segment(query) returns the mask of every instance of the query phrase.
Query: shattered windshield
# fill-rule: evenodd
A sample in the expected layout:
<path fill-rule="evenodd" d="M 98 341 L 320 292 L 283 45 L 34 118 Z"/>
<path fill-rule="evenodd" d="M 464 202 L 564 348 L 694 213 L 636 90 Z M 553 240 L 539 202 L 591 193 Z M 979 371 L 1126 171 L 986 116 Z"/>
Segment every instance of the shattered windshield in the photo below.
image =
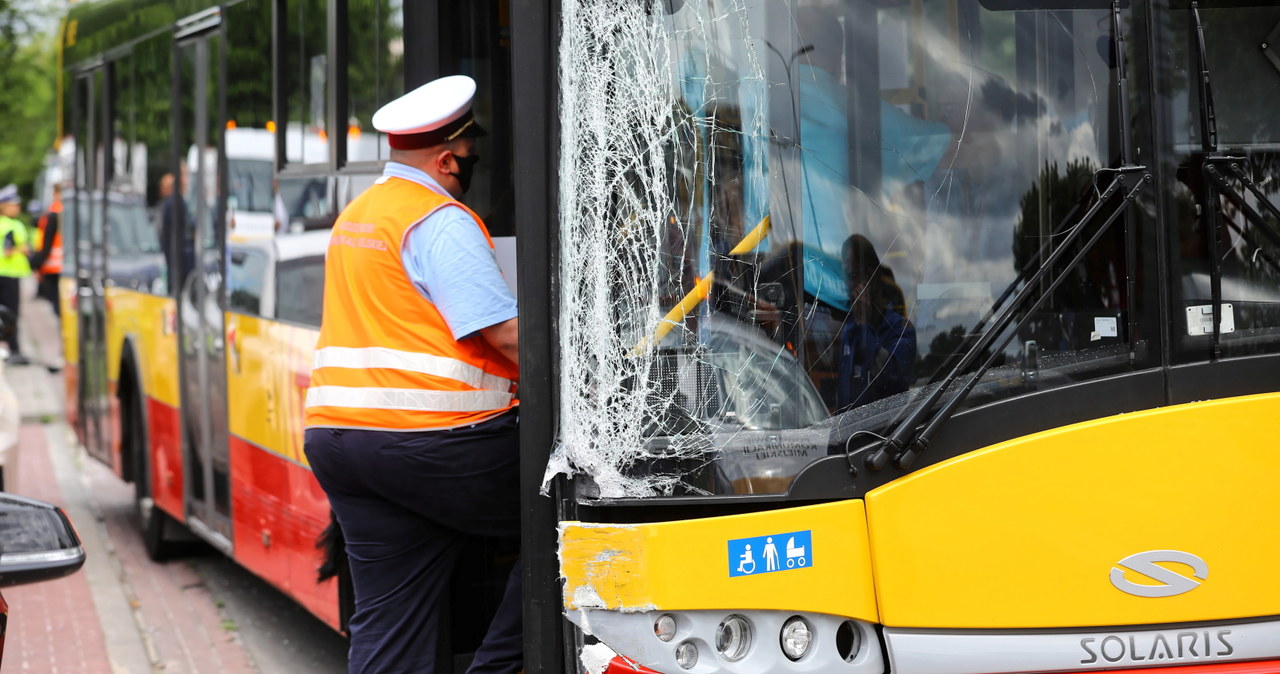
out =
<path fill-rule="evenodd" d="M 560 433 L 549 473 L 576 474 L 581 496 L 782 493 L 802 467 L 843 447 L 849 428 L 882 427 L 949 370 L 1004 293 L 1060 233 L 1059 224 L 1106 185 L 1105 169 L 1120 166 L 1115 124 L 1112 13 L 1106 9 L 993 11 L 973 0 L 811 2 L 636 0 L 620 11 L 617 1 L 567 0 L 563 3 L 560 276 Z M 1116 227 L 1069 275 L 1002 351 L 979 400 L 1028 392 L 1027 370 L 1046 370 L 1034 384 L 1041 387 L 1101 374 L 1099 363 L 1129 352 L 1124 237 Z"/>

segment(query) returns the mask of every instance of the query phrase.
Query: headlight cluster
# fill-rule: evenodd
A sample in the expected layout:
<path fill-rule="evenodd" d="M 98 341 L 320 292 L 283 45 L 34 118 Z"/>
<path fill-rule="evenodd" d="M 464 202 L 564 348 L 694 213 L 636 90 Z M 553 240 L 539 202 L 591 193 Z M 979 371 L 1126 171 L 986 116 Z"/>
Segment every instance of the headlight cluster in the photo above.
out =
<path fill-rule="evenodd" d="M 683 638 L 674 646 L 674 659 L 681 668 L 689 671 L 698 665 L 701 648 L 711 647 L 720 660 L 730 663 L 742 661 L 757 647 L 757 640 L 766 638 L 766 634 L 757 634 L 757 628 L 747 616 L 736 614 L 725 616 L 716 626 L 713 634 L 695 634 L 686 623 L 682 634 L 681 624 L 676 615 L 664 613 L 654 618 L 653 631 L 659 642 L 672 643 L 678 635 Z M 810 619 L 800 615 L 793 615 L 784 621 L 777 633 L 777 646 L 785 657 L 792 662 L 802 661 L 813 650 L 821 635 Z M 833 623 L 826 624 L 826 640 L 842 660 L 851 663 L 859 656 L 862 644 L 862 632 L 855 621 L 845 620 L 832 631 Z M 778 629 L 775 621 L 773 629 Z"/>

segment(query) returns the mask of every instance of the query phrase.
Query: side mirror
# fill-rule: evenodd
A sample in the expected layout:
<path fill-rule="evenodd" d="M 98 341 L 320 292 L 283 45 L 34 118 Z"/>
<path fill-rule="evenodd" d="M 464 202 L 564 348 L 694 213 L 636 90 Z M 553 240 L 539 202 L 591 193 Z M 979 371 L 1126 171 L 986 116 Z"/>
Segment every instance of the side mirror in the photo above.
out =
<path fill-rule="evenodd" d="M 61 509 L 48 503 L 0 492 L 0 587 L 50 580 L 68 575 L 79 569 L 85 561 L 85 553 L 74 527 Z"/>

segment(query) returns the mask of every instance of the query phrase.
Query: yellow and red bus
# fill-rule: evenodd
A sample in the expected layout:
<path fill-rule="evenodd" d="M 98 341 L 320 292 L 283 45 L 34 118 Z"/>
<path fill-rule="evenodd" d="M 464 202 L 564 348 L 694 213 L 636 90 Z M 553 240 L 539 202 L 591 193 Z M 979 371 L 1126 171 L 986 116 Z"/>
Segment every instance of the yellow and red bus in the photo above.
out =
<path fill-rule="evenodd" d="M 65 142 L 75 145 L 74 193 L 65 199 L 76 252 L 63 287 L 72 393 L 85 446 L 138 486 L 151 546 L 180 523 L 340 624 L 334 587 L 309 585 L 312 541 L 328 516 L 297 449 L 297 414 L 314 322 L 280 313 L 316 307 L 315 284 L 288 291 L 280 270 L 318 255 L 332 214 L 376 177 L 387 154 L 367 123 L 373 110 L 409 86 L 458 71 L 479 80 L 485 173 L 467 199 L 499 235 L 519 235 L 526 672 L 813 672 L 962 674 L 1095 671 L 1280 672 L 1280 585 L 1275 581 L 1280 363 L 1280 57 L 1280 8 L 1262 0 L 490 0 L 465 3 L 286 0 L 215 3 L 117 0 L 76 5 L 64 26 Z M 126 256 L 111 238 L 133 226 L 154 235 Z M 249 136 L 273 147 L 266 154 L 235 148 Z"/>
<path fill-rule="evenodd" d="M 252 0 L 228 3 L 113 0 L 75 4 L 62 24 L 59 160 L 65 182 L 67 267 L 60 282 L 69 418 L 86 450 L 136 487 L 142 541 L 153 558 L 167 557 L 194 535 L 231 556 L 337 629 L 343 629 L 351 607 L 345 576 L 317 584 L 318 539 L 330 520 L 329 507 L 302 454 L 302 409 L 320 317 L 324 254 L 335 213 L 379 176 L 390 149 L 369 123 L 374 110 L 442 68 L 463 64 L 483 83 L 505 76 L 507 64 L 490 51 L 503 27 L 497 2 L 427 14 L 398 1 L 343 2 L 343 31 L 330 33 L 331 2 Z M 458 580 L 459 603 L 451 639 L 460 653 L 473 648 L 502 592 L 499 567 L 512 564 L 514 553 L 480 541 Z M 502 199 L 510 181 L 505 138 L 490 145 L 494 169 L 477 174 L 475 205 L 510 252 L 511 205 Z M 482 41 L 438 50 L 434 65 L 406 58 L 428 49 L 427 26 L 446 19 L 458 25 L 488 25 Z M 509 102 L 488 93 L 478 102 L 489 119 L 509 117 Z"/>

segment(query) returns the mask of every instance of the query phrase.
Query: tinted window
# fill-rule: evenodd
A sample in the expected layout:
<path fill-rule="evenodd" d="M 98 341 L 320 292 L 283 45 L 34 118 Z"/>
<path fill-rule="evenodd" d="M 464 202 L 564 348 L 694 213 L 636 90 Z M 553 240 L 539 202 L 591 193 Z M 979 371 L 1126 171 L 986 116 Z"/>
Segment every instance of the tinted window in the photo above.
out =
<path fill-rule="evenodd" d="M 231 250 L 228 279 L 229 308 L 234 311 L 257 315 L 261 313 L 261 303 L 266 281 L 267 255 L 263 252 L 256 250 Z"/>
<path fill-rule="evenodd" d="M 324 258 L 322 255 L 282 261 L 277 264 L 276 292 L 276 319 L 297 323 L 318 328 L 321 322 L 324 278 Z"/>
<path fill-rule="evenodd" d="M 1280 21 L 1280 7 L 1200 8 L 1212 110 L 1202 105 L 1196 48 L 1178 52 L 1169 81 L 1158 88 L 1170 97 L 1177 183 L 1166 201 L 1176 227 L 1175 288 L 1179 302 L 1172 311 L 1178 356 L 1186 360 L 1245 355 L 1280 352 L 1280 247 L 1276 240 L 1280 225 L 1272 211 L 1280 201 L 1280 119 L 1275 115 L 1276 92 L 1280 92 L 1280 58 L 1257 45 L 1273 44 Z M 1172 11 L 1166 41 L 1184 48 L 1197 30 L 1188 11 Z M 1222 302 L 1218 345 L 1212 334 L 1212 312 L 1215 297 Z M 1214 150 L 1237 159 L 1216 162 L 1205 159 Z"/>
<path fill-rule="evenodd" d="M 490 131 L 489 135 L 476 139 L 475 153 L 482 158 L 475 168 L 475 174 L 464 201 L 482 218 L 492 236 L 514 236 L 511 140 L 512 116 L 509 25 L 509 17 L 505 9 L 506 2 L 485 0 L 469 2 L 440 2 L 441 38 L 439 42 L 439 56 L 443 73 L 468 75 L 477 81 L 477 89 L 472 108 L 478 123 Z"/>
<path fill-rule="evenodd" d="M 281 49 L 283 61 L 283 88 L 287 95 L 285 124 L 287 148 L 287 162 L 307 164 L 323 163 L 328 160 L 326 123 L 325 119 L 328 81 L 327 26 L 326 4 L 325 0 L 286 0 L 282 18 L 286 27 L 286 40 Z"/>
<path fill-rule="evenodd" d="M 332 183 L 331 178 L 311 176 L 305 177 L 281 178 L 278 182 L 278 194 L 273 206 L 274 216 L 278 222 L 279 231 L 296 232 L 311 229 L 322 229 L 332 226 L 335 216 L 330 192 Z"/>
<path fill-rule="evenodd" d="M 247 160 L 228 158 L 229 197 L 234 205 L 232 210 L 262 213 L 270 213 L 272 209 L 272 164 L 269 159 L 255 160 Z"/>
<path fill-rule="evenodd" d="M 404 92 L 404 24 L 402 0 L 350 0 L 348 4 L 348 19 L 346 30 L 348 62 L 347 67 L 349 112 L 348 116 L 347 161 L 354 162 L 388 159 L 389 149 L 384 135 L 374 133 L 371 123 L 373 114 L 380 107 Z"/>
<path fill-rule="evenodd" d="M 145 185 L 145 198 L 150 229 L 158 255 L 152 261 L 158 268 L 158 282 L 152 287 L 157 294 L 169 293 L 168 282 L 171 273 L 167 268 L 170 253 L 164 246 L 172 240 L 172 229 L 177 227 L 177 202 L 181 199 L 175 195 L 174 161 L 171 147 L 171 93 L 172 43 L 167 36 L 158 36 L 136 46 L 131 60 L 135 68 L 135 76 L 132 83 L 136 120 L 131 129 L 140 148 L 133 150 L 131 175 L 142 178 Z M 171 229 L 170 233 L 163 233 L 166 223 Z"/>

